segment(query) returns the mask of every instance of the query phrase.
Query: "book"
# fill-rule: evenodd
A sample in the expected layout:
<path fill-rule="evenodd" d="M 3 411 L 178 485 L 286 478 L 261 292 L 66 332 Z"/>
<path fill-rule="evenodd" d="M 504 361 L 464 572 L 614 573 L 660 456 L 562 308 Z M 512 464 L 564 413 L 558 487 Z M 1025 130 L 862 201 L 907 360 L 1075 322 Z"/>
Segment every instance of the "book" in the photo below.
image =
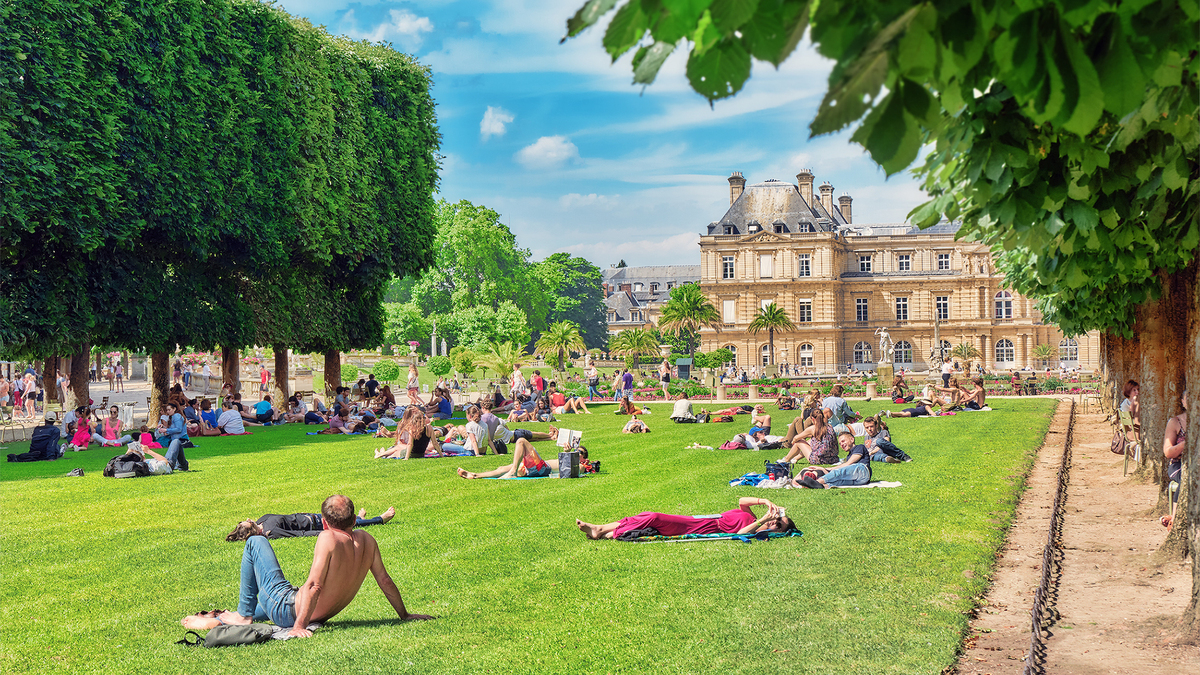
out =
<path fill-rule="evenodd" d="M 556 444 L 560 447 L 570 449 L 579 448 L 582 435 L 582 431 L 564 429 L 559 428 Z"/>

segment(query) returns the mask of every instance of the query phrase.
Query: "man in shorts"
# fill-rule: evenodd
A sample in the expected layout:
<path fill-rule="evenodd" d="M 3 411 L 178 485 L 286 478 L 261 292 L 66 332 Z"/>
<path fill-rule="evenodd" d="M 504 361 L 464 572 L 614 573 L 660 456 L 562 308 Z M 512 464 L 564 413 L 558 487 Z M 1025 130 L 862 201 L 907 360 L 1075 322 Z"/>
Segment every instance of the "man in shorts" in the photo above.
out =
<path fill-rule="evenodd" d="M 542 459 L 529 441 L 521 437 L 516 443 L 511 464 L 501 466 L 494 470 L 480 473 L 468 472 L 460 467 L 456 471 L 461 478 L 468 479 L 500 478 L 505 479 L 526 477 L 531 478 L 549 477 L 559 469 L 557 457 L 553 459 Z M 580 445 L 581 458 L 587 458 L 587 449 Z"/>
<path fill-rule="evenodd" d="M 268 392 L 268 383 L 271 375 L 264 365 L 260 365 L 260 392 Z"/>

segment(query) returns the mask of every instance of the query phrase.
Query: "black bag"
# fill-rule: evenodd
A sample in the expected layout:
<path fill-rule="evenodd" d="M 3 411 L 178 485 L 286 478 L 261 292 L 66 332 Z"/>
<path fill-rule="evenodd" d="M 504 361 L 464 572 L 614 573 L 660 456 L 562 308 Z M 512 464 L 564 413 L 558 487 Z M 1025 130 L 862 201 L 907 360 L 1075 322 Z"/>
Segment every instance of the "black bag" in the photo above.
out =
<path fill-rule="evenodd" d="M 581 453 L 578 451 L 560 451 L 558 456 L 559 466 L 559 478 L 576 478 L 580 477 L 580 461 Z"/>
<path fill-rule="evenodd" d="M 203 646 L 209 648 L 255 644 L 270 640 L 275 631 L 275 627 L 267 624 L 257 623 L 246 625 L 229 625 L 223 624 L 212 628 L 204 638 L 194 631 L 188 631 L 182 640 L 175 643 L 189 646 Z M 194 641 L 188 639 L 188 635 L 195 636 Z"/>
<path fill-rule="evenodd" d="M 758 449 L 761 450 L 770 450 L 781 449 L 783 446 L 782 442 L 778 441 L 774 441 L 761 444 Z"/>
<path fill-rule="evenodd" d="M 592 377 L 588 379 L 588 386 L 595 387 L 599 385 L 599 377 Z"/>
<path fill-rule="evenodd" d="M 656 529 L 651 527 L 646 527 L 627 531 L 616 537 L 617 540 L 624 541 L 635 541 L 638 539 L 659 536 L 660 532 Z"/>
<path fill-rule="evenodd" d="M 710 419 L 710 414 L 706 412 L 702 412 L 696 416 L 696 423 L 708 423 Z"/>
<path fill-rule="evenodd" d="M 780 478 L 791 478 L 791 464 L 786 462 L 779 462 L 765 461 L 765 474 L 769 475 L 773 473 L 777 479 Z"/>
<path fill-rule="evenodd" d="M 107 477 L 122 478 L 150 476 L 151 472 L 148 465 L 141 456 L 134 453 L 129 453 L 111 459 L 103 470 L 103 476 Z"/>

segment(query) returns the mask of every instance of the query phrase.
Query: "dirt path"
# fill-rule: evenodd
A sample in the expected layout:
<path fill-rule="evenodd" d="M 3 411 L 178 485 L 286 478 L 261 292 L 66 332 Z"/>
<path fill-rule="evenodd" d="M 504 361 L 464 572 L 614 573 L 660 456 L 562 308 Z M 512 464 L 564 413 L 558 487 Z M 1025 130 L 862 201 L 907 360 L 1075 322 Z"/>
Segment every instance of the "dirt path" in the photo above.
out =
<path fill-rule="evenodd" d="M 1101 414 L 1077 415 L 1062 537 L 1063 557 L 1055 607 L 1060 614 L 1046 638 L 1045 673 L 1077 675 L 1165 672 L 1200 673 L 1200 649 L 1170 644 L 1171 626 L 1187 605 L 1191 589 L 1191 561 L 1155 566 L 1152 555 L 1167 533 L 1146 511 L 1156 503 L 1156 487 L 1127 482 L 1122 473 L 1122 460 L 1107 449 L 1112 429 Z M 1070 406 L 1062 404 L 1031 474 L 1006 545 L 1001 552 L 991 589 L 967 639 L 956 672 L 967 675 L 1021 673 L 1030 643 L 1030 606 L 1040 578 L 1042 552 L 1045 545 Z"/>

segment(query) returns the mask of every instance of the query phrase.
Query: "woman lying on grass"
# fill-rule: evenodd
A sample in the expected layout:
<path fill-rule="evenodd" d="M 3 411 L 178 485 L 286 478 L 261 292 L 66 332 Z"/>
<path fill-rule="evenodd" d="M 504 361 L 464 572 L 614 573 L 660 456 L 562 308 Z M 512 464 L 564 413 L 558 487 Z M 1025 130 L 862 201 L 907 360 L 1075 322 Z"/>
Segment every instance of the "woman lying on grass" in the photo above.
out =
<path fill-rule="evenodd" d="M 456 473 L 463 479 L 478 479 L 495 478 L 508 479 L 520 477 L 538 478 L 549 476 L 559 468 L 557 459 L 542 459 L 532 444 L 524 438 L 518 438 L 514 447 L 513 460 L 510 464 L 501 466 L 494 470 L 480 473 L 468 472 L 459 466 Z M 578 450 L 582 459 L 587 459 L 588 455 L 585 447 L 579 445 Z"/>
<path fill-rule="evenodd" d="M 779 507 L 766 499 L 751 497 L 740 497 L 738 504 L 739 508 L 722 513 L 719 518 L 702 518 L 651 512 L 643 512 L 635 516 L 623 518 L 619 521 L 600 525 L 590 524 L 577 519 L 575 524 L 590 539 L 616 539 L 627 531 L 652 529 L 662 536 L 673 536 L 689 534 L 750 534 L 760 532 L 787 532 L 795 529 L 795 524 Z M 767 506 L 767 512 L 761 517 L 756 518 L 750 506 Z"/>
<path fill-rule="evenodd" d="M 649 408 L 642 408 L 633 404 L 628 397 L 622 397 L 622 398 L 618 407 L 614 412 L 614 414 L 621 415 L 627 415 L 650 414 Z"/>
<path fill-rule="evenodd" d="M 250 536 L 261 535 L 269 539 L 305 536 L 317 536 L 325 527 L 320 513 L 296 513 L 285 515 L 267 514 L 256 520 L 243 520 L 226 537 L 227 542 L 246 541 Z M 395 515 L 395 507 L 390 507 L 379 516 L 367 520 L 365 508 L 359 510 L 354 527 L 388 523 Z"/>

